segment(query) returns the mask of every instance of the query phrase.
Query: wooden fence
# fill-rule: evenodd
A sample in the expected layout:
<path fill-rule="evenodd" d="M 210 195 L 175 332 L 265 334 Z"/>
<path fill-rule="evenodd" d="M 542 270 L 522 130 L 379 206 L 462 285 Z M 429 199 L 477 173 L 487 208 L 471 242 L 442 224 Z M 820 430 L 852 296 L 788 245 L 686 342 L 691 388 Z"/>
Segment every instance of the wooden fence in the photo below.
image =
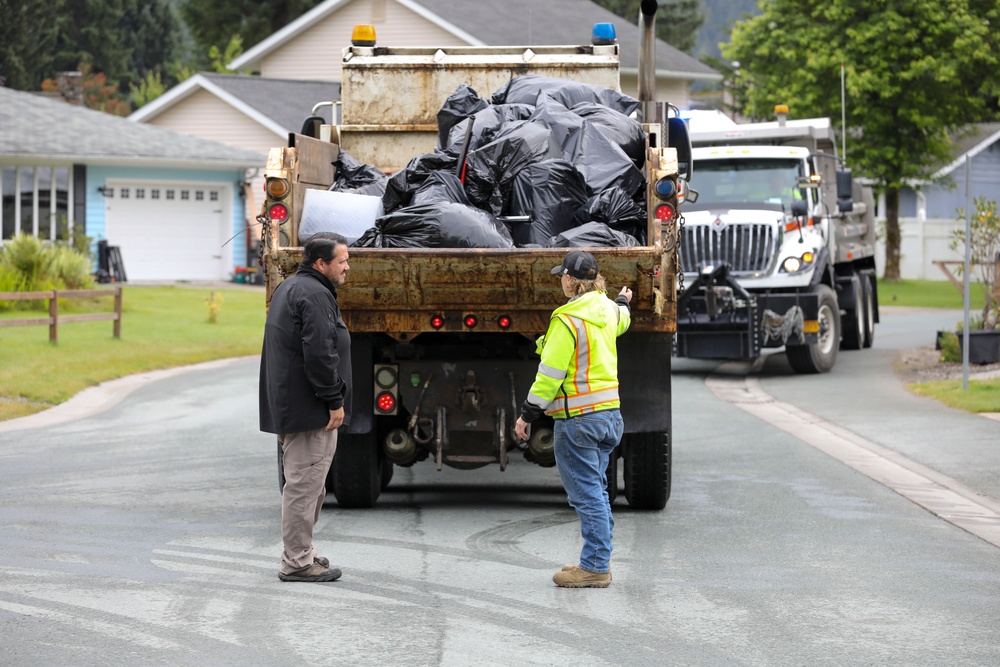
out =
<path fill-rule="evenodd" d="M 0 327 L 49 325 L 49 341 L 56 344 L 58 337 L 58 327 L 60 323 L 87 322 L 94 321 L 113 320 L 113 334 L 115 338 L 121 338 L 122 288 L 119 286 L 111 289 L 73 290 L 51 290 L 32 292 L 0 292 L 0 301 L 49 300 L 49 317 L 21 319 L 0 319 Z M 113 297 L 114 297 L 114 312 L 67 315 L 60 316 L 58 309 L 58 299 L 66 298 Z"/>

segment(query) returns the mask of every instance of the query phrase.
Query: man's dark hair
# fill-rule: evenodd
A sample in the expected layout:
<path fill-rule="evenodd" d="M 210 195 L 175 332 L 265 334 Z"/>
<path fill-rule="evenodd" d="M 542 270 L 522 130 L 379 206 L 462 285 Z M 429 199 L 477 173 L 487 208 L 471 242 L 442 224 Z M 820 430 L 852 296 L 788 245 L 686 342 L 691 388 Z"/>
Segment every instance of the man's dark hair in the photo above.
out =
<path fill-rule="evenodd" d="M 349 245 L 346 238 L 339 234 L 332 232 L 319 232 L 314 235 L 305 243 L 302 264 L 311 267 L 317 260 L 321 259 L 326 262 L 330 262 L 335 254 L 335 250 L 338 245 Z"/>

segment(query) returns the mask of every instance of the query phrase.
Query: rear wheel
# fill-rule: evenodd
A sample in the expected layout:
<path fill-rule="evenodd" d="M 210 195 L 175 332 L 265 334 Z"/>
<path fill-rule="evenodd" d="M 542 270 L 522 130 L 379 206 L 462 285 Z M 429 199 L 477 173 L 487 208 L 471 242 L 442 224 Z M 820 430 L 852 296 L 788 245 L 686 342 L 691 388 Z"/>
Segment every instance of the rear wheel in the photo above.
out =
<path fill-rule="evenodd" d="M 369 508 L 373 506 L 380 494 L 383 483 L 382 459 L 377 442 L 375 428 L 367 434 L 339 434 L 337 448 L 327 481 L 327 488 L 333 493 L 341 507 L 350 508 Z"/>
<path fill-rule="evenodd" d="M 625 496 L 630 506 L 637 509 L 663 509 L 669 499 L 671 488 L 672 462 L 672 451 L 669 432 L 644 432 L 627 434 L 623 438 Z"/>
<path fill-rule="evenodd" d="M 841 326 L 839 309 L 835 292 L 830 287 L 821 284 L 814 289 L 819 298 L 819 308 L 818 317 L 819 331 L 816 342 L 808 345 L 786 346 L 786 355 L 791 367 L 798 373 L 817 373 L 829 371 L 835 364 L 839 343 Z"/>
<path fill-rule="evenodd" d="M 843 329 L 843 337 L 841 343 L 842 350 L 857 350 L 863 348 L 866 334 L 866 329 L 863 279 L 856 275 L 852 280 L 853 301 L 854 305 L 852 310 L 846 310 L 842 321 Z"/>

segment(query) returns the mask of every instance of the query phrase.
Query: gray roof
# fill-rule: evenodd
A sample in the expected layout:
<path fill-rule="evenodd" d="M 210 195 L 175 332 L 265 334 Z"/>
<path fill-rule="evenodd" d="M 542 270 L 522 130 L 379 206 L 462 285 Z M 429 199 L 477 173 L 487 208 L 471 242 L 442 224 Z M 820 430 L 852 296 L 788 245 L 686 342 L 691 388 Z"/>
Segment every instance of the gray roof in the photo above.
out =
<path fill-rule="evenodd" d="M 300 131 L 303 120 L 310 115 L 314 105 L 321 101 L 334 101 L 340 99 L 340 86 L 339 82 L 277 79 L 246 75 L 236 75 L 202 72 L 201 76 L 289 131 Z M 323 116 L 326 122 L 331 122 L 331 110 L 328 105 L 317 110 L 317 115 Z"/>
<path fill-rule="evenodd" d="M 55 162 L 69 162 L 93 165 L 131 165 L 203 169 L 227 168 L 242 168 L 261 165 L 266 158 L 263 154 L 193 137 L 45 97 L 0 87 L 0 158 L 48 159 Z"/>
<path fill-rule="evenodd" d="M 510 44 L 521 45 L 588 44 L 593 23 L 614 23 L 621 52 L 621 68 L 626 69 L 637 69 L 641 34 L 638 26 L 588 0 L 507 0 L 500 3 L 486 5 L 480 0 L 413 0 L 443 19 L 491 46 Z M 713 79 L 722 77 L 714 69 L 661 40 L 656 40 L 656 68 L 675 74 L 699 75 L 691 77 Z M 662 9 L 657 12 L 657 20 L 666 20 L 666 14 Z"/>

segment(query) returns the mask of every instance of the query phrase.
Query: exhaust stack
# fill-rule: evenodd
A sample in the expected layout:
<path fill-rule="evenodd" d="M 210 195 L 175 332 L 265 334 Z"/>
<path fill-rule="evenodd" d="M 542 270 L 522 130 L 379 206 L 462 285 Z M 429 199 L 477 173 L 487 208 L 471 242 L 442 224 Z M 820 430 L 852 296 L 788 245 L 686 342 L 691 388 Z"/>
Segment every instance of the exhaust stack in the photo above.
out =
<path fill-rule="evenodd" d="M 655 46 L 655 16 L 658 6 L 657 0 L 642 0 L 640 8 L 640 26 L 641 39 L 638 64 L 638 95 L 643 123 L 652 123 L 657 121 L 656 115 Z"/>

